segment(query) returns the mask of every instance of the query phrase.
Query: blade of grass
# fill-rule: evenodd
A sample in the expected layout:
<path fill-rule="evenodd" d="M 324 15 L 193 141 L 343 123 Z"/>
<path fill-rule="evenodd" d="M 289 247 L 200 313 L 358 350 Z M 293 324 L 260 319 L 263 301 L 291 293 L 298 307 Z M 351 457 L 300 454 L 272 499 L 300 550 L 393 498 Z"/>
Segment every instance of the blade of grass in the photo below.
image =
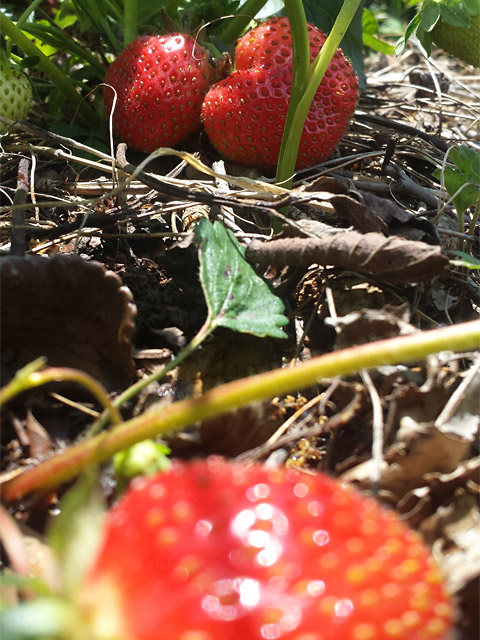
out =
<path fill-rule="evenodd" d="M 288 188 L 292 186 L 294 172 L 304 125 L 311 103 L 329 64 L 360 4 L 361 0 L 345 0 L 329 35 L 322 49 L 309 69 L 309 80 L 304 93 L 300 97 L 294 96 L 292 92 L 289 109 L 293 111 L 293 115 L 287 114 L 288 127 L 286 126 L 283 135 L 276 176 L 276 183 Z M 298 16 L 299 12 L 297 8 L 293 15 Z M 301 0 L 291 0 L 292 4 Z M 297 33 L 292 28 L 292 36 Z"/>
<path fill-rule="evenodd" d="M 299 0 L 285 0 L 285 8 L 289 20 L 292 37 L 293 59 L 293 72 L 291 94 L 284 132 L 284 136 L 279 155 L 278 166 L 279 168 L 285 165 L 290 166 L 291 163 L 289 157 L 291 151 L 290 147 L 283 143 L 285 139 L 285 132 L 291 130 L 294 124 L 297 107 L 308 86 L 310 59 L 310 49 L 307 23 L 303 3 Z M 298 154 L 299 138 L 297 149 L 292 151 L 295 153 L 294 163 Z M 276 182 L 280 183 L 279 176 L 277 175 Z M 288 189 L 292 184 L 287 184 Z M 301 130 L 303 132 L 303 123 Z M 293 170 L 291 176 L 293 177 Z"/>
<path fill-rule="evenodd" d="M 237 15 L 233 20 L 227 22 L 223 30 L 221 31 L 220 36 L 224 42 L 233 44 L 240 36 L 251 21 L 264 6 L 268 0 L 247 0 L 244 4 L 237 9 L 235 12 L 242 15 Z"/>
<path fill-rule="evenodd" d="M 138 0 L 124 0 L 124 13 L 123 17 L 124 37 L 124 47 L 126 46 L 138 36 Z"/>

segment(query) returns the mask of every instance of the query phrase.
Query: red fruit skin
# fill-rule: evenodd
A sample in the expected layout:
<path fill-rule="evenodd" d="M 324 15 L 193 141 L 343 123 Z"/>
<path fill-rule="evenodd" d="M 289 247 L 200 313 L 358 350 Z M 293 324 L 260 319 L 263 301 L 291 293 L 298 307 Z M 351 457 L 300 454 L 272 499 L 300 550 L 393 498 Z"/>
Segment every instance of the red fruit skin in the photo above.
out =
<path fill-rule="evenodd" d="M 124 640 L 428 640 L 445 638 L 451 623 L 452 608 L 430 553 L 416 533 L 406 528 L 395 514 L 321 474 L 312 476 L 289 470 L 230 464 L 218 458 L 175 465 L 170 472 L 137 481 L 105 519 L 102 545 L 83 586 L 83 607 L 92 627 L 92 638 Z"/>
<path fill-rule="evenodd" d="M 202 120 L 211 142 L 222 155 L 233 161 L 269 171 L 276 168 L 287 114 L 291 87 L 293 54 L 290 28 L 288 18 L 272 18 L 253 29 L 237 41 L 235 52 L 235 72 L 225 80 L 216 83 L 207 92 L 202 109 Z M 358 96 L 358 80 L 351 64 L 345 57 L 342 51 L 338 48 L 316 93 L 308 114 L 301 139 L 296 169 L 306 168 L 327 160 L 332 154 L 346 130 L 355 108 Z M 310 23 L 308 27 L 311 62 L 320 51 L 326 39 L 322 31 Z"/>
<path fill-rule="evenodd" d="M 207 52 L 188 35 L 180 33 L 173 33 L 162 36 L 140 36 L 127 46 L 107 69 L 105 83 L 114 87 L 117 93 L 117 100 L 113 116 L 114 131 L 132 148 L 148 153 L 160 147 L 177 145 L 199 129 L 201 106 L 206 91 L 214 78 L 214 70 L 209 62 Z M 107 114 L 111 112 L 115 93 L 107 86 L 104 90 L 104 103 Z"/>
<path fill-rule="evenodd" d="M 291 87 L 291 71 L 287 68 L 275 70 L 261 67 L 253 67 L 248 69 L 235 71 L 228 78 L 213 85 L 206 94 L 202 109 L 202 121 L 211 142 L 223 156 L 235 162 L 268 170 L 275 168 L 277 164 L 288 107 Z M 341 52 L 337 51 L 319 87 L 309 110 L 301 138 L 296 168 L 307 168 L 328 159 L 332 155 L 347 127 L 356 105 L 358 90 L 358 82 L 353 70 Z"/>
<path fill-rule="evenodd" d="M 276 17 L 263 22 L 248 32 L 237 41 L 235 49 L 235 69 L 240 70 L 250 68 L 254 66 L 268 68 L 291 67 L 293 63 L 293 54 L 291 33 L 288 18 L 282 17 Z M 313 24 L 308 23 L 308 32 L 310 48 L 310 61 L 312 62 L 323 46 L 326 39 L 325 34 Z"/>

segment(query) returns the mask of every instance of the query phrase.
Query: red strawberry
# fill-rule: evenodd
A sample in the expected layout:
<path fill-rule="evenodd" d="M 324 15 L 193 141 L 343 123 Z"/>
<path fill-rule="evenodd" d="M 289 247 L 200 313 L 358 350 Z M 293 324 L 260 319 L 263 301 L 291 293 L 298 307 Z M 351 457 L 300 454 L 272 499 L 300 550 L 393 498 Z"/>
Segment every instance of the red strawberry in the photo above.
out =
<path fill-rule="evenodd" d="M 207 93 L 202 109 L 202 119 L 207 133 L 212 143 L 222 155 L 239 163 L 269 169 L 276 168 L 288 107 L 292 75 L 291 39 L 286 18 L 278 23 L 271 21 L 251 31 L 238 42 L 237 49 L 239 57 L 236 61 L 237 70 L 228 78 L 213 85 Z M 305 168 L 328 159 L 336 147 L 347 127 L 356 104 L 358 92 L 358 82 L 353 68 L 339 48 L 335 54 L 316 93 L 307 117 L 300 144 L 296 168 Z M 313 57 L 322 47 L 325 37 L 317 28 L 310 24 L 311 53 Z"/>
<path fill-rule="evenodd" d="M 261 66 L 268 69 L 273 66 L 277 69 L 281 66 L 292 66 L 293 60 L 292 38 L 288 18 L 282 17 L 275 17 L 264 22 L 252 29 L 238 40 L 235 49 L 235 68 L 238 70 L 250 68 L 254 66 Z M 309 23 L 308 30 L 310 49 L 310 61 L 314 59 L 321 49 L 326 39 L 325 34 L 314 25 Z"/>
<path fill-rule="evenodd" d="M 106 518 L 101 547 L 82 589 L 83 609 L 92 629 L 92 638 L 126 640 L 389 640 L 443 639 L 451 625 L 452 608 L 432 557 L 418 535 L 403 524 L 393 512 L 384 510 L 375 502 L 321 474 L 310 476 L 297 471 L 231 464 L 217 458 L 185 464 L 175 463 L 170 472 L 137 481 Z"/>
<path fill-rule="evenodd" d="M 140 36 L 130 43 L 107 69 L 105 81 L 117 91 L 117 100 L 113 117 L 113 124 L 117 134 L 132 147 L 141 151 L 150 152 L 159 147 L 177 145 L 200 128 L 200 115 L 203 98 L 214 77 L 214 70 L 209 62 L 207 51 L 194 42 L 193 37 L 180 33 L 172 33 L 164 36 Z M 109 87 L 104 90 L 104 102 L 107 113 L 111 112 L 115 94 Z"/>

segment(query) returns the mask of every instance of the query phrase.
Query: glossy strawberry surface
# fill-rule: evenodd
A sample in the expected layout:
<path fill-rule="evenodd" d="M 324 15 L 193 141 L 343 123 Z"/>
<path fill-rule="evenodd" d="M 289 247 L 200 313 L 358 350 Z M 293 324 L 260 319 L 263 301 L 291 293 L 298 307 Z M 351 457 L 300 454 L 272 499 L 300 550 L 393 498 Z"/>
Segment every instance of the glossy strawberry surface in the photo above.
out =
<path fill-rule="evenodd" d="M 116 132 L 128 145 L 140 151 L 149 152 L 163 146 L 173 146 L 183 141 L 199 129 L 201 106 L 206 91 L 213 79 L 214 72 L 205 49 L 195 43 L 191 36 L 179 32 L 162 36 L 141 36 L 130 43 L 107 69 L 105 83 L 114 88 L 116 93 L 116 105 L 114 101 L 115 92 L 109 87 L 104 88 L 104 104 L 108 115 L 113 108 L 113 125 Z"/>
<path fill-rule="evenodd" d="M 235 49 L 235 69 L 240 70 L 250 68 L 254 66 L 268 68 L 290 67 L 293 62 L 292 38 L 288 19 L 284 17 L 274 17 L 260 24 L 248 32 L 237 41 Z M 312 61 L 320 51 L 326 39 L 325 34 L 312 23 L 308 25 L 308 32 L 310 48 L 310 60 Z"/>
<path fill-rule="evenodd" d="M 357 640 L 420 640 L 445 638 L 451 622 L 452 609 L 431 554 L 416 533 L 406 528 L 394 513 L 381 508 L 378 503 L 344 487 L 324 475 L 303 474 L 297 471 L 231 464 L 217 458 L 183 464 L 176 462 L 170 472 L 137 481 L 105 519 L 102 544 L 83 588 L 83 606 L 91 624 L 93 638 L 111 638 L 133 640 Z"/>
<path fill-rule="evenodd" d="M 202 109 L 202 119 L 207 133 L 211 142 L 223 156 L 238 163 L 269 170 L 276 169 L 289 102 L 292 78 L 292 46 L 288 20 L 283 18 L 270 20 L 252 30 L 239 40 L 236 47 L 235 70 L 229 77 L 213 85 L 207 92 Z M 358 81 L 352 65 L 338 48 L 315 95 L 304 126 L 296 167 L 307 168 L 328 159 L 332 154 L 346 130 L 356 105 L 358 94 Z M 308 25 L 312 60 L 320 50 L 325 40 L 324 34 L 312 25 Z"/>
<path fill-rule="evenodd" d="M 270 68 L 254 67 L 233 72 L 228 78 L 213 85 L 207 93 L 202 110 L 203 123 L 211 142 L 223 156 L 238 163 L 269 169 L 275 168 L 277 164 L 288 107 L 291 87 L 291 73 L 281 70 L 274 72 Z M 328 159 L 332 154 L 348 126 L 350 118 L 355 108 L 357 97 L 357 79 L 342 56 L 331 64 L 315 96 L 308 113 L 301 139 L 296 168 L 307 168 Z"/>

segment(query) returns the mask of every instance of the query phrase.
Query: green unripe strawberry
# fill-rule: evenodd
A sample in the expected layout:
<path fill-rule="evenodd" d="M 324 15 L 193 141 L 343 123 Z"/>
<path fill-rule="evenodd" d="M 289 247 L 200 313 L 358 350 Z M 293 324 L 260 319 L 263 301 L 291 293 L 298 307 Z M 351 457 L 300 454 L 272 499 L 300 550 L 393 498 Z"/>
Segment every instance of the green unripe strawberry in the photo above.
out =
<path fill-rule="evenodd" d="M 2 116 L 15 120 L 24 120 L 30 108 L 32 99 L 32 87 L 27 77 L 22 71 L 10 68 L 3 60 L 0 64 L 0 112 Z M 0 133 L 5 133 L 9 127 L 4 123 L 0 122 Z"/>
<path fill-rule="evenodd" d="M 470 27 L 459 27 L 448 24 L 440 18 L 432 31 L 432 41 L 439 47 L 448 53 L 476 67 L 480 67 L 480 15 L 470 18 Z"/>

